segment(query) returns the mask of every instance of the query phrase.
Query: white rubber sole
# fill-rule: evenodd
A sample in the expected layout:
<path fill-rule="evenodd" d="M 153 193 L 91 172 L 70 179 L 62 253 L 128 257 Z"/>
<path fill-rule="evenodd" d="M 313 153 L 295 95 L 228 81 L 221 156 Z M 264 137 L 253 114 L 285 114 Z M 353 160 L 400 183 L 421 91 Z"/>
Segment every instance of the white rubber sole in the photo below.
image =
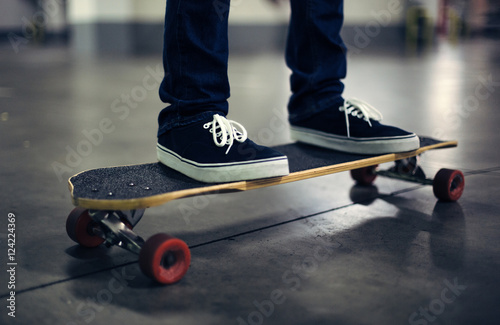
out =
<path fill-rule="evenodd" d="M 406 152 L 418 149 L 421 144 L 417 135 L 411 134 L 406 136 L 385 138 L 358 138 L 338 136 L 323 132 L 305 128 L 291 126 L 290 130 L 292 139 L 300 142 L 349 153 L 360 154 L 380 154 Z"/>
<path fill-rule="evenodd" d="M 211 183 L 221 183 L 266 178 L 273 177 L 284 176 L 289 174 L 288 160 L 285 156 L 260 160 L 254 160 L 241 162 L 225 163 L 220 164 L 216 163 L 207 164 L 195 162 L 191 160 L 183 158 L 174 152 L 157 143 L 157 157 L 160 162 L 169 167 L 180 172 L 189 177 L 202 182 Z"/>

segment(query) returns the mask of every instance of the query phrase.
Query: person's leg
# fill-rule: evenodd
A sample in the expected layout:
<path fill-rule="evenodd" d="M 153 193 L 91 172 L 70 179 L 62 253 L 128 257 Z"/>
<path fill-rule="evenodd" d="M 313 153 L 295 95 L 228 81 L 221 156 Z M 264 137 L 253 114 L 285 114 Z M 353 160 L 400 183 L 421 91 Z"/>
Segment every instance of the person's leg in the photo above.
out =
<path fill-rule="evenodd" d="M 292 71 L 292 75 L 290 80 L 292 93 L 289 104 L 290 121 L 293 123 L 302 120 L 331 107 L 337 107 L 343 104 L 342 93 L 345 87 L 341 81 L 346 75 L 346 49 L 340 36 L 340 32 L 343 22 L 343 0 L 291 0 L 291 6 L 292 10 L 286 52 L 286 62 Z"/>
<path fill-rule="evenodd" d="M 210 182 L 226 182 L 288 175 L 288 164 L 287 157 L 272 149 L 258 145 L 247 138 L 246 129 L 240 124 L 226 119 L 228 108 L 229 86 L 227 73 L 228 55 L 228 17 L 230 0 L 207 1 L 203 0 L 168 0 L 166 10 L 163 60 L 164 64 L 165 76 L 160 88 L 160 98 L 169 105 L 160 112 L 158 120 L 159 124 L 157 150 L 158 159 L 163 164 L 199 181 Z"/>
<path fill-rule="evenodd" d="M 214 1 L 196 0 L 168 0 L 166 9 L 164 37 L 163 63 L 165 72 L 165 76 L 159 91 L 161 100 L 169 105 L 159 115 L 159 136 L 170 129 L 191 123 L 217 113 L 225 116 L 228 111 L 229 84 L 227 74 L 228 50 L 228 17 L 230 0 L 217 0 L 218 7 L 214 6 Z M 228 8 L 225 12 L 220 8 Z"/>
<path fill-rule="evenodd" d="M 292 15 L 290 24 L 286 55 L 287 64 L 292 69 L 291 84 L 292 95 L 288 106 L 292 138 L 302 142 L 342 151 L 363 154 L 377 154 L 415 150 L 419 147 L 419 139 L 415 134 L 398 128 L 381 124 L 381 114 L 370 105 L 357 99 L 345 100 L 341 97 L 344 87 L 341 81 L 346 75 L 346 49 L 340 36 L 343 20 L 343 0 L 291 0 Z"/>

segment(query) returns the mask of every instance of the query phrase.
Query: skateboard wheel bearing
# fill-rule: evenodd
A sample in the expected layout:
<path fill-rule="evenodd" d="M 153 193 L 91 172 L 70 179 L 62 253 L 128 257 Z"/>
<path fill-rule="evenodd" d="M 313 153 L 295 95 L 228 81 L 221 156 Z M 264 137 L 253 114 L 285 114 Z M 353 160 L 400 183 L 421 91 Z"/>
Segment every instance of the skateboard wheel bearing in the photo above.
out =
<path fill-rule="evenodd" d="M 160 233 L 153 236 L 146 241 L 139 254 L 139 264 L 141 269 L 144 274 L 158 282 L 164 284 L 169 284 L 174 283 L 183 278 L 189 268 L 191 256 L 189 248 L 185 242 L 164 233 Z"/>

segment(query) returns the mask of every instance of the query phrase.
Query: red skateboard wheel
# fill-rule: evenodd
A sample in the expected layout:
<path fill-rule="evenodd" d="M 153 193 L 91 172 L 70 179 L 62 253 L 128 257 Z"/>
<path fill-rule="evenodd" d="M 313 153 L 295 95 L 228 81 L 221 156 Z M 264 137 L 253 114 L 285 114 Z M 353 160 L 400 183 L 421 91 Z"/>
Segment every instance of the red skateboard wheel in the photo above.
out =
<path fill-rule="evenodd" d="M 92 233 L 92 227 L 95 223 L 90 216 L 87 209 L 77 207 L 71 211 L 67 219 L 66 224 L 66 230 L 69 237 L 74 241 L 82 246 L 90 248 L 96 247 L 102 244 L 105 240 L 102 238 L 93 234 Z"/>
<path fill-rule="evenodd" d="M 146 241 L 139 254 L 139 264 L 141 269 L 144 274 L 158 282 L 164 284 L 170 284 L 181 280 L 186 273 L 190 264 L 191 256 L 189 248 L 185 242 L 164 233 L 160 233 L 153 236 Z"/>
<path fill-rule="evenodd" d="M 363 185 L 372 185 L 375 180 L 377 176 L 377 175 L 375 171 L 378 166 L 379 165 L 374 165 L 376 166 L 371 166 L 357 169 L 351 170 L 351 175 L 352 179 L 356 181 L 358 184 Z"/>
<path fill-rule="evenodd" d="M 465 178 L 462 172 L 458 170 L 444 169 L 440 169 L 436 175 L 433 182 L 433 191 L 435 195 L 439 200 L 446 201 L 457 201 L 461 196 L 464 190 L 465 184 Z"/>

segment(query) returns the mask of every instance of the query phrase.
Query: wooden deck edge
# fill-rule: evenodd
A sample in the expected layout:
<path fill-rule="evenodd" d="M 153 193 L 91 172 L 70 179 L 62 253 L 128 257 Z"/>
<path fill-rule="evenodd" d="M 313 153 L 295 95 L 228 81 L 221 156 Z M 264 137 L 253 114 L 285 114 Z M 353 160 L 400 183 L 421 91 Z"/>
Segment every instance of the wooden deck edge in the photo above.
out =
<path fill-rule="evenodd" d="M 424 147 L 409 152 L 393 154 L 389 154 L 328 166 L 291 173 L 285 176 L 254 180 L 220 184 L 211 186 L 172 192 L 142 198 L 122 200 L 101 200 L 81 198 L 75 198 L 73 195 L 73 185 L 70 178 L 68 181 L 72 199 L 73 205 L 88 209 L 105 210 L 128 210 L 141 209 L 161 205 L 170 201 L 177 199 L 204 194 L 206 195 L 227 192 L 232 192 L 245 191 L 260 188 L 289 183 L 297 181 L 336 173 L 375 165 L 390 162 L 415 156 L 427 151 L 435 149 L 457 147 L 458 141 L 447 141 Z"/>

